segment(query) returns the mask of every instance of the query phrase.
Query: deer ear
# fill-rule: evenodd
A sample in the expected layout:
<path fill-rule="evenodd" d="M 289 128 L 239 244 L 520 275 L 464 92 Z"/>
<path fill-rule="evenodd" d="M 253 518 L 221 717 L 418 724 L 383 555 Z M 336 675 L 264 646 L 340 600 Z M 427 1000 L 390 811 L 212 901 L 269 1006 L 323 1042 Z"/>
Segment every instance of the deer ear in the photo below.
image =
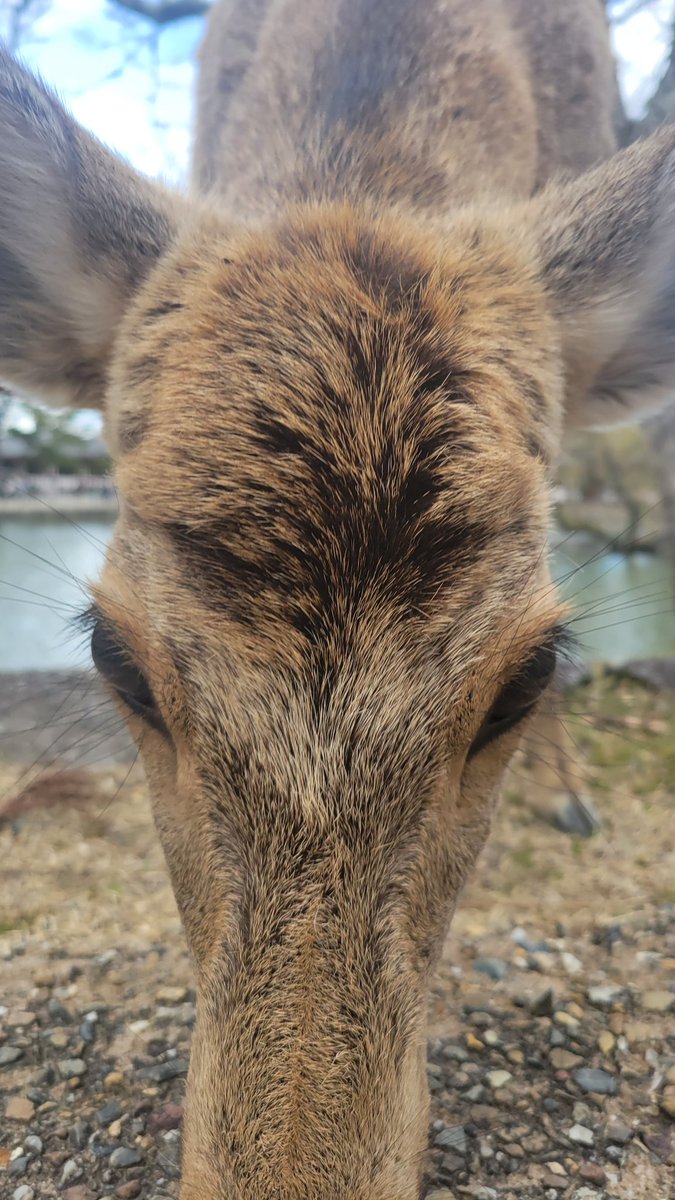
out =
<path fill-rule="evenodd" d="M 638 415 L 655 411 L 675 395 L 675 125 L 614 156 L 610 161 L 570 183 L 551 187 L 534 202 L 544 279 L 559 326 L 567 381 L 567 418 L 570 426 L 605 427 L 634 420 Z"/>
<path fill-rule="evenodd" d="M 97 407 L 103 403 L 108 359 L 121 318 L 136 289 L 171 241 L 177 224 L 179 200 L 131 169 L 77 125 L 48 90 L 0 48 L 0 381 L 52 402 Z"/>

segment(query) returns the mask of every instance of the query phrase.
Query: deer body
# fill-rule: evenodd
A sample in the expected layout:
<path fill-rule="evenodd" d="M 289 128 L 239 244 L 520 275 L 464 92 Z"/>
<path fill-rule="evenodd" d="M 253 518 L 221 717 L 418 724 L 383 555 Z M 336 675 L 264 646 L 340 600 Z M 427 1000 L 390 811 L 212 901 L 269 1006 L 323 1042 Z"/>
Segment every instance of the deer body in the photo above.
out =
<path fill-rule="evenodd" d="M 545 568 L 549 490 L 563 423 L 619 420 L 667 395 L 675 380 L 672 330 L 674 243 L 672 133 L 662 133 L 592 172 L 585 169 L 612 152 L 613 75 L 600 0 L 554 3 L 430 0 L 257 0 L 217 4 L 204 43 L 192 196 L 174 196 L 134 174 L 74 124 L 52 96 L 6 56 L 0 60 L 0 377 L 50 398 L 104 406 L 121 499 L 120 520 L 91 614 L 93 659 L 119 698 L 145 761 L 157 823 L 195 965 L 199 1005 L 187 1097 L 181 1200 L 413 1200 L 419 1193 L 426 1141 L 425 1012 L 428 984 L 461 888 L 484 842 L 504 770 L 554 671 L 561 612 Z M 580 178 L 541 190 L 559 168 Z"/>

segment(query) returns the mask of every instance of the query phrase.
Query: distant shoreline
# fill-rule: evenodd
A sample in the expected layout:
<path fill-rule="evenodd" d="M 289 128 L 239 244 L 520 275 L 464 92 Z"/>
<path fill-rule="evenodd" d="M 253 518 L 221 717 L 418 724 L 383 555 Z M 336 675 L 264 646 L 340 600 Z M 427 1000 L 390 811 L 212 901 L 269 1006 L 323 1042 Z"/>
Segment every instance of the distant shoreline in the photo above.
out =
<path fill-rule="evenodd" d="M 59 493 L 46 496 L 35 497 L 28 495 L 17 495 L 6 497 L 0 497 L 0 516 L 39 517 L 44 518 L 50 515 L 59 516 L 106 516 L 117 517 L 119 510 L 118 500 L 113 496 L 100 496 L 84 493 L 75 494 Z"/>

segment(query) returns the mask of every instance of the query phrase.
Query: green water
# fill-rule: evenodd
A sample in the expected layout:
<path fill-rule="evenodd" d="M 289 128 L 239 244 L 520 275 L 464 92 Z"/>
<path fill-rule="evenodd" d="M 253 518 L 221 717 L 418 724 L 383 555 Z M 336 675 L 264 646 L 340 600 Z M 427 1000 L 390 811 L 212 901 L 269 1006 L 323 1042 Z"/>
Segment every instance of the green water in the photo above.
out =
<path fill-rule="evenodd" d="M 83 519 L 77 527 L 63 519 L 52 515 L 36 518 L 0 518 L 0 670 L 61 669 L 90 664 L 86 639 L 72 628 L 72 618 L 88 604 L 84 581 L 96 578 L 113 525 L 112 518 Z M 579 612 L 572 625 L 587 659 L 617 663 L 630 658 L 675 655 L 675 610 L 669 566 L 655 555 L 640 553 L 627 556 L 599 551 L 589 540 L 577 535 L 564 541 L 554 553 L 554 576 L 562 581 L 562 591 L 573 600 Z"/>

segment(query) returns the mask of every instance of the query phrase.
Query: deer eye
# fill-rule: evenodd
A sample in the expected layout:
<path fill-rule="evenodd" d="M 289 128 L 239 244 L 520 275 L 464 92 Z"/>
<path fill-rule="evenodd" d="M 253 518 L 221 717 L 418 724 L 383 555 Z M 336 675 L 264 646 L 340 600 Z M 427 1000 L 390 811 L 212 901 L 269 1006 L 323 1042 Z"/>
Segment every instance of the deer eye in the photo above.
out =
<path fill-rule="evenodd" d="M 107 623 L 99 617 L 94 624 L 91 640 L 91 649 L 92 659 L 96 668 L 114 690 L 122 701 L 134 712 L 159 731 L 166 732 L 164 723 L 160 715 L 149 683 L 132 658 L 129 651 Z"/>
<path fill-rule="evenodd" d="M 537 649 L 525 665 L 505 686 L 495 701 L 472 744 L 468 757 L 473 757 L 495 740 L 516 726 L 527 717 L 534 708 L 553 676 L 557 661 L 555 644 L 547 643 Z"/>

